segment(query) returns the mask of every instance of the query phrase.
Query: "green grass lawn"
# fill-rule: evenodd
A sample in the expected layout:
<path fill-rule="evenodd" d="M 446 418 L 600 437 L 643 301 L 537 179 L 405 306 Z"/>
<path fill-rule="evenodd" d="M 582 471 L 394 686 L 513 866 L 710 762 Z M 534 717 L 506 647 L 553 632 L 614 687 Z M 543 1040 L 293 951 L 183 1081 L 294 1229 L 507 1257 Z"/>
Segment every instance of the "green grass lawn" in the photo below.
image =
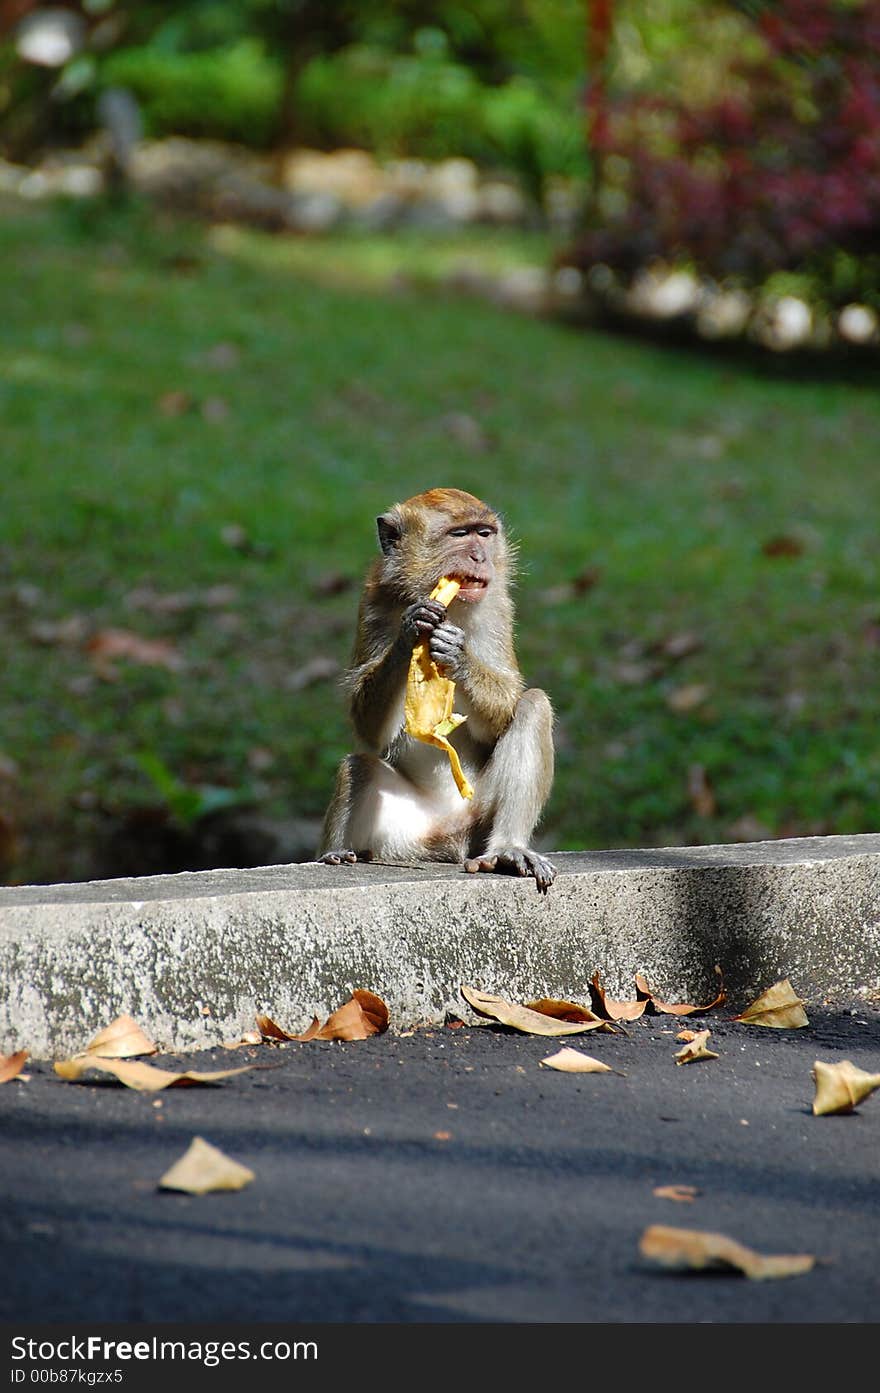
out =
<path fill-rule="evenodd" d="M 518 645 L 528 681 L 547 687 L 558 713 L 558 775 L 541 838 L 551 848 L 709 842 L 748 836 L 875 830 L 880 822 L 878 517 L 880 513 L 880 402 L 876 379 L 802 378 L 781 365 L 655 345 L 535 320 L 449 293 L 437 277 L 459 258 L 491 269 L 541 262 L 550 249 L 542 237 L 276 239 L 254 231 L 186 225 L 155 214 L 9 204 L 0 209 L 0 416 L 2 423 L 0 518 L 0 861 L 7 880 L 76 878 L 93 872 L 92 848 L 103 827 L 158 798 L 139 761 L 146 754 L 184 786 L 232 789 L 272 817 L 320 817 L 349 734 L 342 697 L 328 668 L 348 661 L 360 575 L 375 552 L 374 516 L 395 500 L 440 483 L 467 488 L 500 507 L 521 544 Z M 164 641 L 169 667 L 141 661 L 95 662 L 95 639 L 113 628 Z"/>

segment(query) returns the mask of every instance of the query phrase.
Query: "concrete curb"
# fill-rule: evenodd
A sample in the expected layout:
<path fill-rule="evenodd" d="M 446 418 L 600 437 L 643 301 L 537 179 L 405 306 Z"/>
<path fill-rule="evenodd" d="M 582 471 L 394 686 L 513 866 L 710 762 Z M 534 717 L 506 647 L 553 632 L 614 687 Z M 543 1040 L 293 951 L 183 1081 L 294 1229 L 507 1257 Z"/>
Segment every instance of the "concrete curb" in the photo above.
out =
<path fill-rule="evenodd" d="M 588 1001 L 588 981 L 596 970 L 611 995 L 632 997 L 634 972 L 643 971 L 657 991 L 673 1000 L 709 1001 L 716 991 L 715 963 L 721 966 L 731 1005 L 743 1004 L 786 975 L 806 1000 L 841 1002 L 874 997 L 880 990 L 880 834 L 703 847 L 566 853 L 554 857 L 560 873 L 548 896 L 539 895 L 530 881 L 494 876 L 466 876 L 460 867 L 371 865 L 330 868 L 313 863 L 86 883 L 0 888 L 0 1054 L 24 1047 L 37 1059 L 73 1052 L 121 1011 L 134 1015 L 163 1048 L 179 1050 L 216 1045 L 252 1028 L 255 1011 L 265 1010 L 290 1030 L 304 1028 L 313 1014 L 325 1016 L 359 986 L 379 993 L 389 1005 L 395 1030 L 467 1011 L 457 989 L 464 982 L 520 1000 L 546 995 Z"/>

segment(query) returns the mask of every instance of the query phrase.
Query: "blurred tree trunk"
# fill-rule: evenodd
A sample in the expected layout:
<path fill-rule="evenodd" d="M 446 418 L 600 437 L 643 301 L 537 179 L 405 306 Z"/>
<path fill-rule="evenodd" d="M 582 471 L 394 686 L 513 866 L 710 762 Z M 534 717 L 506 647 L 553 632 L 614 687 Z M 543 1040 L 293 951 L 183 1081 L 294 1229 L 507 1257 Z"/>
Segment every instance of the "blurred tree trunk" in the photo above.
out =
<path fill-rule="evenodd" d="M 314 56 L 334 53 L 350 44 L 355 38 L 358 6 L 346 1 L 328 4 L 326 0 L 288 0 L 281 5 L 267 38 L 271 47 L 283 53 L 285 74 L 277 124 L 275 169 L 277 180 L 281 180 L 285 154 L 298 144 L 298 123 L 297 94 L 302 73 Z"/>
<path fill-rule="evenodd" d="M 601 190 L 602 172 L 602 152 L 607 147 L 608 125 L 607 98 L 607 72 L 614 17 L 614 0 L 586 0 L 586 141 L 591 158 L 592 206 L 596 208 Z"/>

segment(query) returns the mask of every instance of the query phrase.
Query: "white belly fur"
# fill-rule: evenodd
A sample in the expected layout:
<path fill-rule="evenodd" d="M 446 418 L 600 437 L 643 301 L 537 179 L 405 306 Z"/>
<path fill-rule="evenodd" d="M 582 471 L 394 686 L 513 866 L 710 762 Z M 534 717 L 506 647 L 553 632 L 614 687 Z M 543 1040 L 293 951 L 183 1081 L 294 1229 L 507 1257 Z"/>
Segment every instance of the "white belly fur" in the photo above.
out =
<path fill-rule="evenodd" d="M 375 856 L 403 859 L 423 854 L 425 842 L 442 828 L 466 827 L 470 819 L 471 804 L 458 793 L 446 753 L 414 740 L 406 751 L 401 773 L 384 762 L 354 811 L 350 828 L 351 845 L 356 849 L 370 849 Z"/>

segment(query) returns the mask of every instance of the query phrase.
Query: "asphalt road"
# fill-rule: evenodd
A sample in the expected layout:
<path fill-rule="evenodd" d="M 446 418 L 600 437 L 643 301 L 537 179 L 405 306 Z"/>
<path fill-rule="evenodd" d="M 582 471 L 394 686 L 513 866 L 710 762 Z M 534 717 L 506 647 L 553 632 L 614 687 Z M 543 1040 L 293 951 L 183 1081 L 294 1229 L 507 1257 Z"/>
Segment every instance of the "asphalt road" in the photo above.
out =
<path fill-rule="evenodd" d="M 350 1043 L 316 1042 L 156 1059 L 163 1066 L 215 1068 L 253 1062 L 270 1065 L 211 1087 L 169 1090 L 151 1097 L 108 1082 L 65 1083 L 45 1063 L 31 1066 L 29 1080 L 0 1087 L 0 1315 L 7 1333 L 30 1322 L 210 1322 L 234 1331 L 242 1322 L 397 1323 L 869 1323 L 880 1312 L 880 1091 L 848 1116 L 812 1116 L 812 1062 L 848 1060 L 880 1073 L 880 1010 L 858 1005 L 833 1012 L 810 1006 L 807 1029 L 778 1031 L 732 1023 L 723 1008 L 688 1023 L 662 1016 L 634 1023 L 622 1034 L 549 1041 L 493 1027 L 437 1027 Z M 652 1223 L 722 1232 L 763 1253 L 811 1253 L 820 1260 L 809 1274 L 761 1283 L 736 1275 L 672 1273 L 650 1265 L 639 1253 L 640 1234 Z M 198 1134 L 254 1170 L 255 1180 L 240 1192 L 191 1196 L 158 1190 L 157 1180 Z M 625 1074 L 566 1075 L 538 1067 L 562 1043 L 584 1050 Z M 707 1025 L 720 1058 L 682 1066 L 674 1063 L 678 1029 Z M 675 1184 L 697 1188 L 689 1203 L 657 1197 L 655 1188 Z"/>

